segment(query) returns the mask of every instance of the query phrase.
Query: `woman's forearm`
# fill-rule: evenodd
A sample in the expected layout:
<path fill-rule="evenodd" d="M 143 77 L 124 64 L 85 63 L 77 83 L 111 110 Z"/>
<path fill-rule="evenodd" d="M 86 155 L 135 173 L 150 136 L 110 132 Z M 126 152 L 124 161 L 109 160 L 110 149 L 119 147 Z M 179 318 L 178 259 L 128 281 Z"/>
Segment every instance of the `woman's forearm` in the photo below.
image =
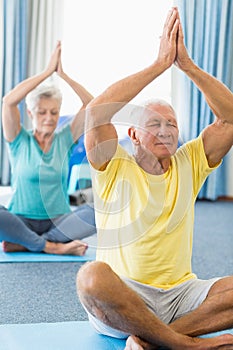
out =
<path fill-rule="evenodd" d="M 28 93 L 34 89 L 38 85 L 46 79 L 50 74 L 46 71 L 44 71 L 44 72 L 24 80 L 16 86 L 9 92 L 5 95 L 2 102 L 10 106 L 14 106 L 18 105 L 21 101 L 21 100 L 25 98 Z"/>
<path fill-rule="evenodd" d="M 63 80 L 67 82 L 67 83 L 74 91 L 79 97 L 81 100 L 83 104 L 83 106 L 86 106 L 93 98 L 93 96 L 80 84 L 76 81 L 70 78 L 66 73 L 62 72 L 60 75 L 60 76 Z"/>

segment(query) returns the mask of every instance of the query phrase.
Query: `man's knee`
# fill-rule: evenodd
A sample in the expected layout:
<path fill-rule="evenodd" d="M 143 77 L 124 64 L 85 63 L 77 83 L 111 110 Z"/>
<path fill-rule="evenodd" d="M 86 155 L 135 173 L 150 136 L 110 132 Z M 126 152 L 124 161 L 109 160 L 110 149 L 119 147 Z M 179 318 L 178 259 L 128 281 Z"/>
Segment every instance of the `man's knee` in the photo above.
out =
<path fill-rule="evenodd" d="M 220 279 L 216 282 L 213 285 L 210 289 L 208 295 L 208 297 L 221 293 L 227 292 L 229 291 L 233 292 L 233 276 L 228 276 Z"/>
<path fill-rule="evenodd" d="M 80 269 L 77 274 L 77 281 L 76 279 L 78 293 L 85 294 L 89 294 L 98 293 L 98 291 L 104 288 L 104 285 L 108 280 L 113 273 L 113 272 L 110 267 L 110 266 L 103 262 L 97 261 L 92 261 L 94 262 L 89 262 L 83 265 Z"/>

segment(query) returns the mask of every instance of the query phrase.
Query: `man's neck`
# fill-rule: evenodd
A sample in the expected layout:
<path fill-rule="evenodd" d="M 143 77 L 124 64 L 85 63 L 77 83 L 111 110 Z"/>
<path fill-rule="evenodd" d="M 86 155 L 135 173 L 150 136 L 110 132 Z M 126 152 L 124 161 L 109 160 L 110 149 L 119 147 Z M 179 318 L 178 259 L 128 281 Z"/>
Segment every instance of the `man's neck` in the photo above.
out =
<path fill-rule="evenodd" d="M 171 160 L 170 159 L 170 158 L 159 159 L 154 156 L 143 154 L 135 154 L 134 157 L 138 165 L 146 172 L 153 175 L 161 175 L 165 173 L 166 173 L 169 168 Z"/>

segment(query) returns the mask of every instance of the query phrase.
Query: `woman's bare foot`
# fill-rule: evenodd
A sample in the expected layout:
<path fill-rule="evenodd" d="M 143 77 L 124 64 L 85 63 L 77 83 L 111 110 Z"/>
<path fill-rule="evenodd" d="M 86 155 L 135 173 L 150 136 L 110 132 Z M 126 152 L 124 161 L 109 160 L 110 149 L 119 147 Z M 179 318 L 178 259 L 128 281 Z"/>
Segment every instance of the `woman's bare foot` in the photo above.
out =
<path fill-rule="evenodd" d="M 83 242 L 78 240 L 76 240 L 66 243 L 59 243 L 51 242 L 47 241 L 45 247 L 44 252 L 46 253 L 64 255 L 70 255 L 83 256 L 88 248 L 87 244 Z M 29 250 L 23 246 L 19 244 L 3 241 L 2 243 L 3 251 L 6 252 L 24 252 Z"/>
<path fill-rule="evenodd" d="M 4 253 L 5 252 L 22 252 L 29 251 L 25 247 L 19 244 L 9 242 L 5 241 L 2 241 L 2 245 Z"/>
<path fill-rule="evenodd" d="M 88 246 L 87 244 L 83 242 L 78 240 L 76 240 L 66 243 L 59 243 L 51 242 L 47 241 L 45 246 L 44 251 L 46 253 L 64 255 L 68 255 L 83 256 L 88 248 Z"/>

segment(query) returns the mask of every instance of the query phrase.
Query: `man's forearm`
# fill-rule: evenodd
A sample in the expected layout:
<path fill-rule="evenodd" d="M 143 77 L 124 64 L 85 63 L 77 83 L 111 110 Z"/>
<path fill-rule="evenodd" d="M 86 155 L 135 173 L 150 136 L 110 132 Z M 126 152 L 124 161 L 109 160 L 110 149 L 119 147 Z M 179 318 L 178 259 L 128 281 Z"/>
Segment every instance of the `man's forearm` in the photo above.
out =
<path fill-rule="evenodd" d="M 204 95 L 208 104 L 215 115 L 219 118 L 224 122 L 233 123 L 233 95 L 231 91 L 221 82 L 211 75 L 204 71 L 193 63 L 189 68 L 185 70 L 185 74 L 190 78 Z"/>
<path fill-rule="evenodd" d="M 103 106 L 109 105 L 109 108 L 105 108 L 104 113 L 98 113 L 105 122 L 110 122 L 114 114 L 120 110 L 124 105 L 132 100 L 136 96 L 149 84 L 165 71 L 167 68 L 165 64 L 159 63 L 157 61 L 148 67 L 113 84 L 105 90 L 102 94 L 95 98 L 89 103 L 88 108 L 98 107 Z M 100 110 L 103 108 L 99 108 L 95 110 Z"/>
<path fill-rule="evenodd" d="M 118 81 L 105 90 L 101 95 L 91 101 L 91 103 L 87 106 L 91 108 L 98 106 L 112 104 L 111 108 L 104 113 L 97 113 L 97 119 L 92 113 L 92 115 L 96 120 L 102 115 L 101 120 L 106 123 L 111 121 L 113 115 L 121 109 L 124 105 L 128 103 L 144 89 L 149 84 L 169 68 L 174 62 L 176 56 L 177 36 L 179 25 L 179 20 L 177 10 L 178 9 L 174 8 L 169 11 L 164 25 L 161 37 L 158 55 L 154 63 L 142 70 L 125 78 Z"/>

